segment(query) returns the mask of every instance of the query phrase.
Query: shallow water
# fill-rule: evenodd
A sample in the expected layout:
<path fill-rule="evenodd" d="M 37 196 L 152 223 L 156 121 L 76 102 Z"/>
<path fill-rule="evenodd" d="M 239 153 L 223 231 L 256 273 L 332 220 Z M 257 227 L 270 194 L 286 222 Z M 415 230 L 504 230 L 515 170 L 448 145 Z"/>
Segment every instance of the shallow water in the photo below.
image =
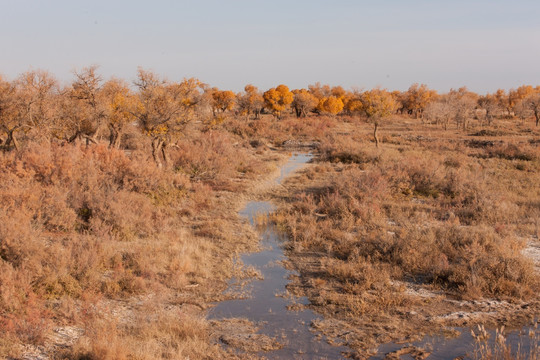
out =
<path fill-rule="evenodd" d="M 459 336 L 452 338 L 442 336 L 426 336 L 422 340 L 408 344 L 400 344 L 390 343 L 379 346 L 378 350 L 379 354 L 368 359 L 374 360 L 385 359 L 384 354 L 403 348 L 404 346 L 411 345 L 428 350 L 432 354 L 426 359 L 433 360 L 443 360 L 460 358 L 467 359 L 475 358 L 475 342 L 471 334 L 471 328 L 454 328 L 462 333 Z M 506 344 L 510 347 L 512 355 L 517 358 L 518 349 L 522 359 L 527 359 L 529 352 L 535 345 L 539 338 L 538 334 L 539 328 L 532 325 L 521 328 L 505 331 Z M 488 343 L 493 351 L 496 335 L 496 329 L 485 329 L 489 335 Z M 529 330 L 536 331 L 536 336 L 530 337 Z M 476 328 L 474 333 L 478 333 Z"/>
<path fill-rule="evenodd" d="M 285 294 L 289 276 L 294 273 L 284 268 L 281 263 L 285 258 L 282 246 L 283 238 L 272 224 L 256 226 L 261 238 L 262 251 L 244 255 L 240 258 L 244 264 L 253 266 L 261 272 L 265 280 L 253 280 L 248 287 L 250 295 L 248 299 L 238 299 L 219 302 L 209 316 L 215 319 L 238 318 L 245 318 L 260 325 L 259 333 L 274 337 L 285 346 L 281 349 L 262 353 L 266 357 L 272 359 L 340 359 L 344 357 L 340 354 L 348 348 L 332 346 L 327 343 L 321 335 L 312 331 L 311 321 L 322 318 L 310 310 L 292 311 L 286 307 L 294 303 L 307 304 L 308 300 L 304 297 L 285 298 L 277 295 Z M 274 209 L 273 205 L 267 201 L 257 202 L 248 203 L 240 213 L 241 216 L 246 217 L 254 227 L 256 217 L 269 215 Z M 280 176 L 275 181 L 279 184 L 289 175 L 311 159 L 311 154 L 294 154 L 282 168 Z"/>

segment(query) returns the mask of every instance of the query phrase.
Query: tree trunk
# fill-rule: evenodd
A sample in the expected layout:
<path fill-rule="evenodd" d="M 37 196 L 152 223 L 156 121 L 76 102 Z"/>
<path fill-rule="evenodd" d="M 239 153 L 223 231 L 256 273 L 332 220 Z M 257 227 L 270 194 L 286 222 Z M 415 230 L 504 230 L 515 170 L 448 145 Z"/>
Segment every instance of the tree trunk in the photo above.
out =
<path fill-rule="evenodd" d="M 77 131 L 74 135 L 67 139 L 68 144 L 69 143 L 72 143 L 76 141 L 76 140 L 80 138 L 80 133 Z"/>
<path fill-rule="evenodd" d="M 95 136 L 85 135 L 84 137 L 86 140 L 86 144 L 87 148 L 90 144 L 90 143 L 97 144 L 97 140 L 93 137 Z"/>
<path fill-rule="evenodd" d="M 7 137 L 4 146 L 7 151 L 12 144 L 17 152 L 19 149 L 19 145 L 17 140 L 15 136 L 15 131 L 19 128 L 17 127 L 16 127 L 8 131 L 7 132 Z"/>
<path fill-rule="evenodd" d="M 534 112 L 535 117 L 536 121 L 536 126 L 539 126 L 540 120 L 540 111 L 539 111 L 535 109 Z"/>
<path fill-rule="evenodd" d="M 152 141 L 152 156 L 158 167 L 162 168 L 162 163 L 160 159 L 160 155 L 162 152 L 163 142 L 161 139 L 157 138 L 153 138 Z"/>
<path fill-rule="evenodd" d="M 168 167 L 170 164 L 170 159 L 168 155 L 167 148 L 167 143 L 165 142 L 163 142 L 161 149 L 161 151 L 165 166 Z"/>
<path fill-rule="evenodd" d="M 109 142 L 109 147 L 112 148 L 116 148 L 116 149 L 120 147 L 120 141 L 121 139 L 120 135 L 120 131 L 113 126 L 109 126 L 110 133 Z"/>
<path fill-rule="evenodd" d="M 373 135 L 375 142 L 376 147 L 378 148 L 379 146 L 379 141 L 377 132 L 378 128 L 378 124 L 376 121 L 374 124 L 374 131 Z"/>

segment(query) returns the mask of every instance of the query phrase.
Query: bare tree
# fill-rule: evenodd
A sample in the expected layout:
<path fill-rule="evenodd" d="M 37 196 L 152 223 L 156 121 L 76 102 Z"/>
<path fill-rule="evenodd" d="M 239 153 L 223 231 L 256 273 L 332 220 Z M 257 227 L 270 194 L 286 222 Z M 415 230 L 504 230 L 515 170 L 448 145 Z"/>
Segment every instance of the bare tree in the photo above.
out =
<path fill-rule="evenodd" d="M 442 125 L 445 130 L 447 130 L 449 122 L 454 117 L 454 112 L 451 105 L 448 100 L 449 99 L 445 96 L 438 100 L 427 105 L 427 106 L 424 112 L 424 117 L 426 121 L 437 124 Z"/>
<path fill-rule="evenodd" d="M 264 107 L 264 99 L 262 95 L 255 86 L 249 84 L 244 87 L 244 93 L 237 96 L 238 102 L 238 107 L 241 113 L 249 117 L 252 113 L 255 119 L 258 119 L 262 110 Z"/>
<path fill-rule="evenodd" d="M 500 102 L 496 95 L 488 94 L 479 97 L 477 102 L 479 107 L 484 110 L 484 118 L 487 122 L 490 126 L 493 120 L 493 119 L 501 110 Z"/>
<path fill-rule="evenodd" d="M 98 132 L 104 125 L 104 121 L 106 114 L 104 104 L 100 96 L 102 78 L 96 72 L 98 66 L 91 66 L 79 71 L 74 72 L 75 78 L 70 87 L 65 90 L 61 107 L 62 111 L 62 132 L 70 143 L 79 139 L 85 139 L 87 145 L 91 142 L 96 144 Z"/>
<path fill-rule="evenodd" d="M 312 111 L 319 104 L 319 100 L 307 90 L 303 89 L 298 90 L 293 90 L 294 95 L 294 99 L 291 105 L 293 108 L 297 117 L 297 118 L 302 117 L 306 117 L 308 113 Z"/>
<path fill-rule="evenodd" d="M 537 87 L 535 92 L 528 96 L 524 101 L 525 102 L 525 106 L 529 108 L 532 112 L 533 115 L 534 113 L 535 121 L 535 125 L 539 127 L 540 119 L 540 89 Z"/>
<path fill-rule="evenodd" d="M 43 70 L 32 70 L 21 75 L 15 83 L 19 94 L 20 104 L 23 108 L 22 114 L 24 114 L 23 127 L 24 133 L 44 139 L 50 139 L 57 114 L 58 87 L 57 80 L 47 72 Z"/>
<path fill-rule="evenodd" d="M 2 146 L 5 150 L 9 149 L 13 146 L 16 150 L 19 148 L 16 134 L 24 125 L 24 117 L 23 108 L 19 105 L 21 104 L 20 97 L 15 84 L 4 80 L 0 76 L 0 128 L 6 137 L 2 142 Z"/>
<path fill-rule="evenodd" d="M 188 123 L 194 118 L 195 108 L 201 97 L 200 91 L 202 84 L 196 79 L 185 79 L 179 83 L 172 83 L 161 79 L 152 72 L 139 69 L 135 84 L 139 89 L 139 97 L 140 105 L 137 110 L 136 115 L 143 133 L 151 138 L 152 154 L 154 160 L 161 168 L 163 159 L 165 165 L 169 164 L 167 149 L 183 131 Z"/>
<path fill-rule="evenodd" d="M 453 117 L 456 123 L 457 128 L 467 129 L 469 119 L 472 117 L 472 113 L 475 108 L 477 101 L 476 94 L 470 92 L 464 87 L 457 90 L 451 89 L 447 96 L 447 101 L 451 107 L 453 111 Z"/>

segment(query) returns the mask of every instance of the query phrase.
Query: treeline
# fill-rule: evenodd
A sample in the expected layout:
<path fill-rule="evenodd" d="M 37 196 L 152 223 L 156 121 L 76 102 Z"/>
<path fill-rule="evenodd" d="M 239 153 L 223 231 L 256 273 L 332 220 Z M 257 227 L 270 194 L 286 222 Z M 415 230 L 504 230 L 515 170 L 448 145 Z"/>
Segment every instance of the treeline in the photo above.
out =
<path fill-rule="evenodd" d="M 247 85 L 243 92 L 238 93 L 209 86 L 193 78 L 175 82 L 168 81 L 149 71 L 139 69 L 133 88 L 127 81 L 114 78 L 104 81 L 95 67 L 89 67 L 74 73 L 74 80 L 68 86 L 60 86 L 57 80 L 47 72 L 39 70 L 26 72 L 13 81 L 0 80 L 0 145 L 4 150 L 17 149 L 22 139 L 34 138 L 71 142 L 82 140 L 90 143 L 107 136 L 111 147 L 120 147 L 122 136 L 129 124 L 136 124 L 140 132 L 151 139 L 153 157 L 157 163 L 167 162 L 167 149 L 182 132 L 187 123 L 196 119 L 213 124 L 223 121 L 229 114 L 257 119 L 263 113 L 270 113 L 279 118 L 293 114 L 299 118 L 314 114 L 354 116 L 361 116 L 378 125 L 379 120 L 393 114 L 404 114 L 446 127 L 453 122 L 458 127 L 466 128 L 469 120 L 474 119 L 488 123 L 500 117 L 534 118 L 538 126 L 540 119 L 540 87 L 524 86 L 507 91 L 499 89 L 493 94 L 480 95 L 462 88 L 441 95 L 424 85 L 414 84 L 405 92 L 378 89 L 349 91 L 340 86 L 314 84 L 305 89 L 290 90 L 286 85 L 280 85 L 263 92 L 252 85 Z"/>

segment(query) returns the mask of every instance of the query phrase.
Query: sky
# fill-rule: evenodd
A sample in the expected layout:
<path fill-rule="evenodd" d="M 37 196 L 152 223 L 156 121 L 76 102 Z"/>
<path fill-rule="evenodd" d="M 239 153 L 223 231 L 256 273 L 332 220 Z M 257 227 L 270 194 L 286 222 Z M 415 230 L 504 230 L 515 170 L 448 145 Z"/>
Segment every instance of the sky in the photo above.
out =
<path fill-rule="evenodd" d="M 525 84 L 540 85 L 540 0 L 444 0 L 272 0 L 176 0 L 129 0 L 0 0 L 0 74 L 11 80 L 30 69 L 46 69 L 66 84 L 73 79 L 73 72 L 86 66 L 97 65 L 103 78 L 114 76 L 130 81 L 135 79 L 138 67 L 153 71 L 173 81 L 194 77 L 212 86 L 239 91 L 249 82 L 264 91 L 283 83 L 292 88 L 304 88 L 317 82 L 349 88 L 369 89 L 378 86 L 392 90 L 406 90 L 412 83 L 423 83 L 440 92 L 463 86 L 480 93 L 492 92 L 499 88 L 510 89 Z"/>

